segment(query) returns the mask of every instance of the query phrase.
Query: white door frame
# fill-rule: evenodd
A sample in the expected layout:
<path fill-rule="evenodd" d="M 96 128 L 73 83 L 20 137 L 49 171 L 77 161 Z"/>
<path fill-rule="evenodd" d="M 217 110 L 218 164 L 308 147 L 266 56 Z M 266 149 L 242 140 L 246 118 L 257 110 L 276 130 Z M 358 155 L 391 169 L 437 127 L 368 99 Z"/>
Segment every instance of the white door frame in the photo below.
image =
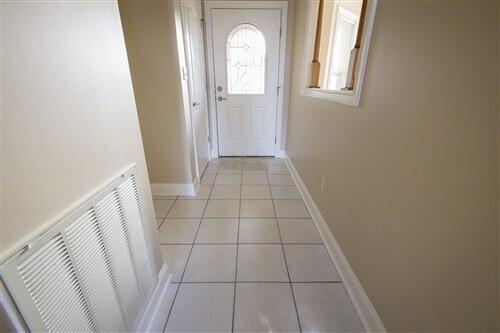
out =
<path fill-rule="evenodd" d="M 210 141 L 211 155 L 215 158 L 219 156 L 218 145 L 217 111 L 216 106 L 215 81 L 215 66 L 213 50 L 212 22 L 210 13 L 212 9 L 281 9 L 281 28 L 279 52 L 279 65 L 277 93 L 277 111 L 275 157 L 284 157 L 284 152 L 280 149 L 283 140 L 282 135 L 283 129 L 282 118 L 283 120 L 284 90 L 285 63 L 287 34 L 287 21 L 288 1 L 236 1 L 206 0 L 204 3 L 204 17 L 206 24 L 206 50 L 208 82 L 208 99 L 210 130 Z"/>
<path fill-rule="evenodd" d="M 199 163 L 198 156 L 196 129 L 194 117 L 194 90 L 193 63 L 189 32 L 188 20 L 187 16 L 186 7 L 193 5 L 197 1 L 177 1 L 180 7 L 182 31 L 182 35 L 184 44 L 184 52 L 187 69 L 188 82 L 187 83 L 188 88 L 189 104 L 190 123 L 192 132 L 192 136 L 191 138 L 193 142 L 192 147 L 194 150 L 194 157 L 196 170 L 196 175 L 198 182 L 201 180 L 201 176 L 204 170 L 201 170 Z M 209 154 L 208 159 L 210 161 L 211 150 L 210 143 L 208 143 Z M 200 7 L 201 12 L 200 15 L 203 16 L 203 8 L 201 4 Z M 204 103 L 208 106 L 208 99 Z M 204 97 L 208 98 L 208 94 Z M 205 65 L 205 72 L 206 70 L 206 63 Z M 207 124 L 208 128 L 209 124 Z"/>

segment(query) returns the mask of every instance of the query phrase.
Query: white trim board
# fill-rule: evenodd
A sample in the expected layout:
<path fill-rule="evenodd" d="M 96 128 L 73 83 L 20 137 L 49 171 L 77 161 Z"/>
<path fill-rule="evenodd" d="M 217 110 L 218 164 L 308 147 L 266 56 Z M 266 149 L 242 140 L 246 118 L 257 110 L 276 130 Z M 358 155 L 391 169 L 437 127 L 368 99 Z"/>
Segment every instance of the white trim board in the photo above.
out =
<path fill-rule="evenodd" d="M 150 183 L 151 191 L 153 196 L 180 196 L 178 195 L 187 196 L 195 196 L 198 188 L 199 187 L 198 182 L 193 183 Z"/>
<path fill-rule="evenodd" d="M 286 156 L 285 150 L 277 150 L 276 156 L 274 157 L 281 158 L 285 158 Z"/>
<path fill-rule="evenodd" d="M 217 120 L 214 65 L 213 46 L 212 30 L 211 9 L 222 8 L 247 9 L 257 8 L 264 9 L 281 9 L 281 33 L 279 55 L 278 83 L 279 89 L 279 93 L 277 97 L 277 114 L 276 131 L 275 156 L 279 158 L 281 147 L 285 145 L 286 137 L 284 134 L 286 130 L 283 125 L 283 119 L 287 119 L 284 104 L 284 85 L 286 62 L 287 31 L 288 9 L 288 1 L 279 0 L 275 1 L 245 1 L 241 0 L 237 1 L 222 0 L 205 0 L 204 5 L 205 34 L 206 52 L 206 69 L 208 76 L 208 98 L 210 138 L 211 157 L 215 158 L 219 157 L 218 144 L 218 135 Z"/>
<path fill-rule="evenodd" d="M 170 304 L 167 295 L 167 291 L 173 275 L 168 273 L 168 267 L 165 262 L 162 266 L 158 275 L 158 282 L 153 291 L 149 302 L 143 312 L 145 314 L 138 326 L 138 332 L 160 332 L 164 330 L 168 316 L 168 308 Z"/>
<path fill-rule="evenodd" d="M 322 99 L 352 106 L 359 107 L 367 61 L 374 22 L 376 9 L 378 0 L 374 0 L 368 1 L 368 3 L 363 31 L 362 43 L 359 58 L 359 67 L 354 85 L 354 91 L 337 91 L 318 88 L 309 88 L 308 86 L 311 75 L 311 61 L 313 57 L 313 47 L 316 30 L 316 20 L 320 2 L 312 0 L 308 0 L 306 22 L 305 41 L 303 51 L 303 64 L 300 85 L 300 95 L 305 96 Z"/>
<path fill-rule="evenodd" d="M 387 332 L 381 320 L 350 265 L 343 253 L 331 230 L 328 226 L 319 209 L 313 200 L 302 179 L 296 169 L 291 160 L 286 155 L 285 160 L 292 176 L 303 199 L 318 230 L 326 248 L 337 269 L 338 272 L 355 308 L 366 332 Z"/>
<path fill-rule="evenodd" d="M 6 319 L 2 326 L 15 332 L 29 332 L 28 327 L 21 314 L 4 284 L 3 281 L 0 281 L 0 311 L 3 311 L 7 320 Z"/>
<path fill-rule="evenodd" d="M 196 177 L 201 178 L 203 170 L 200 170 L 200 159 L 197 142 L 197 135 L 194 112 L 195 105 L 198 103 L 205 104 L 206 108 L 207 124 L 206 122 L 207 134 L 205 135 L 209 135 L 208 108 L 208 93 L 206 83 L 203 87 L 204 92 L 203 101 L 195 101 L 194 90 L 194 83 L 196 80 L 194 73 L 193 56 L 193 52 L 191 48 L 190 38 L 190 28 L 188 22 L 187 10 L 189 7 L 196 13 L 195 7 L 199 6 L 200 12 L 200 19 L 203 15 L 202 4 L 195 0 L 177 0 L 175 3 L 176 19 L 180 16 L 180 26 L 182 26 L 182 31 L 184 52 L 179 53 L 179 57 L 184 56 L 183 64 L 186 64 L 186 73 L 188 77 L 186 85 L 182 85 L 184 90 L 187 86 L 188 91 L 187 96 L 189 97 L 189 101 L 188 105 L 189 111 L 185 110 L 186 114 L 189 113 L 192 145 L 189 145 L 193 151 L 194 157 Z M 199 55 L 205 60 L 204 48 L 205 38 L 203 34 L 202 43 L 203 53 Z M 208 162 L 210 159 L 210 144 L 206 138 L 208 146 Z M 203 62 L 203 73 L 206 74 L 206 64 Z M 177 46 L 181 47 L 182 45 Z"/>

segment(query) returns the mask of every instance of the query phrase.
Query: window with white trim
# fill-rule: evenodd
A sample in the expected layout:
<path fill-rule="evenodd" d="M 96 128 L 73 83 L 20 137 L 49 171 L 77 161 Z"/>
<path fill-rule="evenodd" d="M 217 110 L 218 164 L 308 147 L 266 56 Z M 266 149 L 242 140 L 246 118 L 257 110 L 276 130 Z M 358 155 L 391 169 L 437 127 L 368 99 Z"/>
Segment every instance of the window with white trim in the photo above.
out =
<path fill-rule="evenodd" d="M 265 90 L 266 50 L 266 46 L 265 39 L 261 31 L 255 26 L 251 24 L 240 24 L 231 31 L 227 39 L 226 53 L 228 90 L 228 94 L 264 94 Z"/>
<path fill-rule="evenodd" d="M 320 98 L 355 106 L 359 106 L 359 103 L 373 25 L 377 0 L 308 0 L 306 35 L 304 49 L 304 64 L 303 68 L 301 94 L 307 96 Z"/>

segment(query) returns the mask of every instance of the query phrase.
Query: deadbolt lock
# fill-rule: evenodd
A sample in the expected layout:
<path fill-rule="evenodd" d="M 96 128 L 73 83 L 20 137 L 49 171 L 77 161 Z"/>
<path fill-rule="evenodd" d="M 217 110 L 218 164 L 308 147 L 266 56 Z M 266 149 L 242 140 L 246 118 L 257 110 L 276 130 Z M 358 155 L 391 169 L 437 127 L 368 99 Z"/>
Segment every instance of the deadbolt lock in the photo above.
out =
<path fill-rule="evenodd" d="M 222 87 L 220 86 L 218 86 L 217 89 L 218 92 L 221 92 L 222 91 Z"/>

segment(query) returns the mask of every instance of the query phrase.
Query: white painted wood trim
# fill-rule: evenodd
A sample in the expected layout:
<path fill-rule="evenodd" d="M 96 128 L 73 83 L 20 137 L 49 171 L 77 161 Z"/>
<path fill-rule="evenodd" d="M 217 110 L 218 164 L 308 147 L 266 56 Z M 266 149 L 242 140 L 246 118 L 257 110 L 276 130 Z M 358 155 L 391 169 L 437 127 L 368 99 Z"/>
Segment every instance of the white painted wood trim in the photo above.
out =
<path fill-rule="evenodd" d="M 38 311 L 26 306 L 31 302 L 37 302 L 27 292 L 23 291 L 24 285 L 21 281 L 16 279 L 19 264 L 24 262 L 58 234 L 64 243 L 63 247 L 67 252 L 68 267 L 76 269 L 78 264 L 74 262 L 74 252 L 70 247 L 67 236 L 68 226 L 72 225 L 90 209 L 94 210 L 96 206 L 111 193 L 119 192 L 119 205 L 124 204 L 121 187 L 134 177 L 136 183 L 127 188 L 136 193 L 140 211 L 144 208 L 142 195 L 137 182 L 137 171 L 136 166 L 132 165 L 113 178 L 110 182 L 93 190 L 82 202 L 73 207 L 52 225 L 24 245 L 22 250 L 16 252 L 11 258 L 7 258 L 0 268 L 1 275 L 0 288 L 0 307 L 4 309 L 11 325 L 15 327 L 17 331 L 29 331 L 22 328 L 23 324 L 28 328 L 38 325 L 38 319 L 33 320 L 32 311 Z M 142 308 L 132 324 L 124 321 L 124 325 L 130 325 L 132 330 L 145 331 L 137 325 L 147 325 L 143 327 L 157 327 L 153 324 L 157 319 L 153 317 L 156 304 L 163 300 L 154 300 L 160 292 L 167 273 L 167 267 L 162 267 L 164 274 L 157 273 L 154 261 L 151 240 L 148 235 L 150 223 L 144 223 L 144 240 L 148 253 L 132 251 L 132 255 L 137 254 L 148 257 L 151 270 L 151 282 L 154 286 L 154 290 L 149 293 L 143 295 L 147 302 Z M 141 294 L 140 290 L 147 292 L 141 287 L 145 285 L 140 283 L 139 272 L 131 273 L 137 277 L 137 295 Z M 89 294 L 83 290 L 81 301 L 90 306 Z M 108 247 L 109 243 L 105 240 L 105 251 L 102 255 L 105 260 L 109 259 L 110 252 Z M 85 282 L 82 278 L 82 273 L 77 271 L 75 283 L 79 285 Z M 115 269 L 106 273 L 111 281 L 121 276 L 115 276 Z M 91 316 L 90 320 L 95 321 L 95 309 L 93 305 L 89 309 Z M 96 221 L 100 226 L 104 221 L 98 216 Z M 115 297 L 121 298 L 121 293 L 116 289 Z M 125 232 L 128 234 L 134 230 L 128 227 Z M 42 322 L 40 327 L 46 327 Z M 20 311 L 25 315 L 24 320 Z M 11 297 L 15 297 L 15 302 Z"/>
<path fill-rule="evenodd" d="M 192 146 L 194 153 L 195 168 L 197 180 L 201 177 L 204 170 L 201 170 L 199 162 L 196 128 L 194 118 L 194 93 L 193 82 L 197 79 L 193 77 L 193 66 L 191 56 L 192 50 L 189 41 L 189 32 L 187 12 L 187 7 L 198 2 L 194 1 L 187 1 L 177 0 L 175 10 L 180 11 L 184 48 L 185 62 L 187 66 L 187 73 L 189 78 L 187 83 L 188 89 L 190 115 Z M 209 118 L 208 111 L 208 95 L 207 86 L 205 85 L 204 87 L 205 91 L 204 100 L 207 109 L 207 121 Z M 206 137 L 208 144 L 208 162 L 211 158 L 211 144 Z M 205 43 L 203 43 L 203 54 L 205 62 L 206 62 L 205 52 Z M 203 18 L 203 6 L 200 5 L 201 12 L 200 14 Z M 209 125 L 208 120 L 207 123 L 208 135 L 210 135 Z M 206 63 L 203 66 L 206 75 L 206 69 L 207 65 Z M 205 41 L 205 35 L 203 30 L 203 42 Z M 195 190 L 198 191 L 199 183 Z"/>
<path fill-rule="evenodd" d="M 286 156 L 286 154 L 284 150 L 279 150 L 276 155 L 277 158 L 285 158 Z"/>
<path fill-rule="evenodd" d="M 194 194 L 192 195 L 196 195 L 196 192 L 197 194 L 200 187 L 200 183 L 201 175 L 200 177 L 196 177 L 194 180 L 193 186 L 194 188 Z M 203 169 L 202 172 L 204 171 Z"/>
<path fill-rule="evenodd" d="M 313 200 L 303 181 L 292 162 L 287 156 L 285 160 L 292 176 L 318 230 L 328 252 L 334 263 L 346 289 L 357 312 L 364 327 L 366 332 L 387 332 L 381 320 L 359 281 L 342 251 L 332 232 L 328 226 L 319 209 Z"/>
<path fill-rule="evenodd" d="M 281 31 L 279 61 L 278 83 L 280 90 L 277 100 L 277 119 L 275 152 L 275 156 L 279 157 L 281 147 L 285 144 L 286 137 L 282 137 L 284 132 L 283 123 L 287 110 L 284 110 L 284 82 L 286 63 L 287 29 L 288 7 L 288 1 L 233 1 L 205 0 L 204 5 L 205 35 L 206 51 L 206 66 L 208 82 L 208 99 L 210 130 L 210 145 L 212 158 L 219 158 L 218 145 L 218 137 L 217 118 L 216 103 L 214 63 L 212 30 L 211 9 L 218 8 L 245 8 L 249 9 L 254 8 L 277 9 L 281 9 Z"/>
<path fill-rule="evenodd" d="M 187 97 L 188 95 L 189 104 L 185 108 L 189 108 L 190 127 L 191 133 L 192 149 L 194 152 L 195 172 L 197 177 L 200 177 L 197 146 L 196 140 L 195 127 L 193 116 L 193 105 L 194 101 L 193 92 L 193 85 L 194 79 L 192 73 L 192 68 L 191 49 L 189 41 L 187 20 L 186 13 L 186 4 L 179 0 L 174 3 L 176 15 L 180 17 L 180 24 L 182 32 L 184 53 L 183 51 L 184 58 L 184 62 L 186 66 L 186 73 L 188 77 L 186 84 L 188 91 Z M 179 49 L 182 45 L 178 45 Z M 184 88 L 184 85 L 181 86 Z"/>
<path fill-rule="evenodd" d="M 153 196 L 176 196 L 180 195 L 185 196 L 195 196 L 197 189 L 197 182 L 193 183 L 184 183 L 186 184 L 178 183 L 151 183 L 151 190 Z"/>
<path fill-rule="evenodd" d="M 189 86 L 189 70 L 187 60 L 188 62 L 184 40 L 184 32 L 182 18 L 181 5 L 179 1 L 173 1 L 174 11 L 175 32 L 179 69 L 179 82 L 181 83 L 182 105 L 183 109 L 185 132 L 187 136 L 187 148 L 190 153 L 189 156 L 195 156 L 195 170 L 192 170 L 190 162 L 185 166 L 189 171 L 189 175 L 194 171 L 199 178 L 198 171 L 198 167 L 196 155 L 197 154 L 196 149 L 193 124 L 192 121 L 192 117 Z"/>
<path fill-rule="evenodd" d="M 359 70 L 353 91 L 336 91 L 324 89 L 312 88 L 308 88 L 309 80 L 311 73 L 311 63 L 313 55 L 313 45 L 315 36 L 316 24 L 313 24 L 317 18 L 318 6 L 318 1 L 312 0 L 308 0 L 307 14 L 306 19 L 306 25 L 305 40 L 303 52 L 303 70 L 302 68 L 300 95 L 327 100 L 343 104 L 359 107 L 367 61 L 377 6 L 377 0 L 368 1 L 368 4 L 363 31 L 363 38 L 360 51 L 359 66 Z"/>
<path fill-rule="evenodd" d="M 158 275 L 157 283 L 151 295 L 148 303 L 142 311 L 143 315 L 137 328 L 138 332 L 162 332 L 167 321 L 169 302 L 166 294 L 173 275 L 168 273 L 168 266 L 164 263 Z M 29 332 L 21 315 L 14 304 L 2 282 L 0 282 L 0 305 L 3 309 L 9 320 L 9 325 L 13 327 L 17 332 Z"/>
<path fill-rule="evenodd" d="M 29 331 L 25 322 L 21 314 L 16 306 L 3 282 L 4 281 L 0 281 L 0 311 L 3 311 L 8 320 L 9 321 L 3 324 L 12 329 L 16 332 L 27 332 Z"/>
<path fill-rule="evenodd" d="M 279 89 L 279 93 L 277 96 L 277 108 L 276 131 L 275 156 L 278 157 L 286 137 L 283 137 L 283 119 L 287 119 L 284 116 L 284 112 L 287 112 L 284 109 L 284 95 L 285 97 L 284 88 L 285 84 L 284 84 L 286 65 L 286 53 L 287 41 L 288 7 L 288 1 L 283 1 L 281 8 L 280 6 L 281 11 L 280 44 L 279 66 L 278 79 Z"/>
<path fill-rule="evenodd" d="M 169 302 L 167 296 L 167 290 L 172 278 L 173 274 L 168 274 L 168 266 L 164 263 L 158 275 L 158 282 L 151 295 L 149 302 L 143 312 L 144 316 L 142 317 L 137 330 L 139 332 L 162 332 L 165 326 L 168 316 L 168 312 Z"/>

